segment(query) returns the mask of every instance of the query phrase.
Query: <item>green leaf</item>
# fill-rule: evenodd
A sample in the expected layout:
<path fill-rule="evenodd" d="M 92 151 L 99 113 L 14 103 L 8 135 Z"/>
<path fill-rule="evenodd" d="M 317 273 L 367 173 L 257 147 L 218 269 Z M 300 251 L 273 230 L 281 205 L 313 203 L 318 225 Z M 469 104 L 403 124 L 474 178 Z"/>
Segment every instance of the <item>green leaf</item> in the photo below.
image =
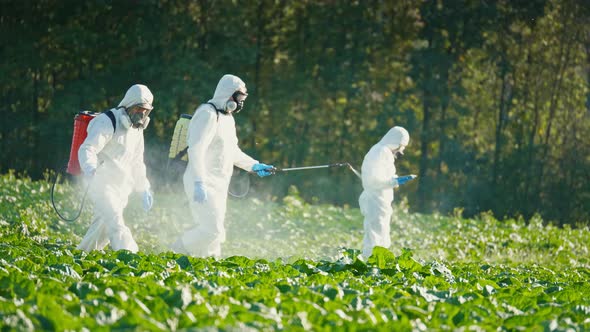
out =
<path fill-rule="evenodd" d="M 368 258 L 367 263 L 370 265 L 376 266 L 381 269 L 388 268 L 395 266 L 397 260 L 394 254 L 388 250 L 382 247 L 377 246 L 373 248 L 372 255 Z"/>

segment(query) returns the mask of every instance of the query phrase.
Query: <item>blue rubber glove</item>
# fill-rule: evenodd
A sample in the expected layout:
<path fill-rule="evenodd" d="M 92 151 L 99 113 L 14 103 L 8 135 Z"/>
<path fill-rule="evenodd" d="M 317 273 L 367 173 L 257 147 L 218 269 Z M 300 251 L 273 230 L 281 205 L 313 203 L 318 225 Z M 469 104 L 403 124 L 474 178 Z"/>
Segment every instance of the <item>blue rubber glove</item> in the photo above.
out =
<path fill-rule="evenodd" d="M 268 176 L 273 174 L 272 170 L 274 169 L 274 166 L 270 165 L 267 165 L 262 163 L 258 163 L 258 164 L 253 165 L 252 170 L 253 171 L 257 173 L 259 177 L 263 177 Z"/>
<path fill-rule="evenodd" d="M 150 190 L 149 189 L 143 192 L 143 207 L 146 212 L 150 211 L 153 205 L 153 196 Z"/>
<path fill-rule="evenodd" d="M 409 175 L 407 176 L 402 176 L 395 179 L 394 180 L 394 187 L 396 186 L 403 185 L 417 177 L 416 175 Z"/>
<path fill-rule="evenodd" d="M 207 201 L 208 200 L 208 196 L 203 182 L 201 181 L 195 181 L 194 188 L 194 201 L 199 203 L 203 203 Z"/>

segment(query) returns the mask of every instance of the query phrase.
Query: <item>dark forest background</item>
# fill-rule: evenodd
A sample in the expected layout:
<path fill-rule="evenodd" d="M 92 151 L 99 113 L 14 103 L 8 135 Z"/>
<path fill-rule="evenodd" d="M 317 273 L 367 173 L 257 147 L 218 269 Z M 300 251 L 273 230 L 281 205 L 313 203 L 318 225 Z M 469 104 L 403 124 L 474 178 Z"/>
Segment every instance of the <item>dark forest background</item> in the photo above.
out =
<path fill-rule="evenodd" d="M 101 111 L 119 103 L 130 84 L 145 83 L 155 95 L 153 119 L 146 133 L 146 159 L 156 187 L 163 185 L 168 148 L 176 120 L 210 98 L 221 75 L 230 72 L 244 79 L 250 92 L 244 111 L 236 116 L 241 148 L 263 162 L 283 167 L 314 165 L 346 161 L 359 168 L 365 153 L 395 124 L 408 128 L 412 139 L 404 157 L 397 162 L 398 174 L 418 173 L 419 179 L 397 191 L 398 198 L 406 197 L 412 211 L 448 213 L 459 207 L 466 216 L 490 210 L 497 216 L 531 216 L 536 213 L 562 224 L 588 223 L 590 216 L 590 120 L 588 77 L 590 66 L 590 4 L 586 1 L 349 1 L 210 1 L 165 0 L 157 1 L 0 0 L 0 173 L 13 169 L 39 179 L 47 169 L 61 168 L 68 160 L 74 116 L 81 109 Z M 306 199 L 355 206 L 361 187 L 353 173 L 342 169 L 297 172 L 253 181 L 253 187 L 281 198 L 293 184 Z"/>

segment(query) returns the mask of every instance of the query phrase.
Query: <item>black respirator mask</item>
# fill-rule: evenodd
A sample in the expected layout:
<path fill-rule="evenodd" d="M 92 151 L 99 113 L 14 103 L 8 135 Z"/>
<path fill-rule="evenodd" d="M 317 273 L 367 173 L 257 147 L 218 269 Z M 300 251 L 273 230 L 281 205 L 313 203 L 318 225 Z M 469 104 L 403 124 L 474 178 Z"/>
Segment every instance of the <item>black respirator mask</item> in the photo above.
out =
<path fill-rule="evenodd" d="M 400 149 L 402 148 L 400 147 L 398 148 L 393 151 L 392 151 L 394 156 L 394 160 L 395 158 L 396 160 L 402 157 L 403 156 L 403 152 Z"/>
<path fill-rule="evenodd" d="M 151 109 L 148 109 L 141 106 L 132 106 L 126 110 L 130 120 L 133 128 L 144 128 L 148 126 L 149 120 L 149 114 L 151 113 Z"/>
<path fill-rule="evenodd" d="M 232 95 L 231 99 L 228 100 L 225 107 L 225 111 L 229 113 L 238 113 L 243 109 L 245 98 L 246 100 L 247 94 L 240 91 L 235 91 Z"/>

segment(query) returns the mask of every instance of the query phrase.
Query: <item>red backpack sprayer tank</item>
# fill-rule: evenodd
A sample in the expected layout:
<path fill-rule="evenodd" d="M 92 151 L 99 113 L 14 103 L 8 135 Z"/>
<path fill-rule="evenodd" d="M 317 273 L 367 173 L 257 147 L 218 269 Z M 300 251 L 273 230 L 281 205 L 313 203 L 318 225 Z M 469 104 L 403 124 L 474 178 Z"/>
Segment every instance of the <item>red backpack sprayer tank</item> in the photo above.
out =
<path fill-rule="evenodd" d="M 68 162 L 65 168 L 65 172 L 73 176 L 77 176 L 81 175 L 81 170 L 78 155 L 78 150 L 83 143 L 87 136 L 87 129 L 90 122 L 92 120 L 101 113 L 89 111 L 79 111 L 74 118 L 74 125 L 69 158 Z M 64 170 L 56 173 L 51 190 L 51 201 L 54 209 L 60 218 L 66 221 L 74 221 L 80 216 L 89 186 L 87 186 L 84 194 L 79 206 L 77 214 L 72 218 L 67 218 L 62 215 L 56 206 L 54 198 L 54 192 L 56 184 L 60 175 L 64 173 Z M 116 130 L 116 121 L 113 113 L 109 110 L 104 112 L 110 119 L 113 125 L 113 132 Z"/>
<path fill-rule="evenodd" d="M 80 164 L 78 158 L 78 152 L 79 148 L 87 137 L 87 128 L 90 121 L 96 117 L 99 113 L 92 112 L 88 111 L 80 111 L 74 118 L 74 127 L 70 152 L 69 160 L 67 165 L 66 172 L 74 176 L 77 176 L 81 174 Z"/>

